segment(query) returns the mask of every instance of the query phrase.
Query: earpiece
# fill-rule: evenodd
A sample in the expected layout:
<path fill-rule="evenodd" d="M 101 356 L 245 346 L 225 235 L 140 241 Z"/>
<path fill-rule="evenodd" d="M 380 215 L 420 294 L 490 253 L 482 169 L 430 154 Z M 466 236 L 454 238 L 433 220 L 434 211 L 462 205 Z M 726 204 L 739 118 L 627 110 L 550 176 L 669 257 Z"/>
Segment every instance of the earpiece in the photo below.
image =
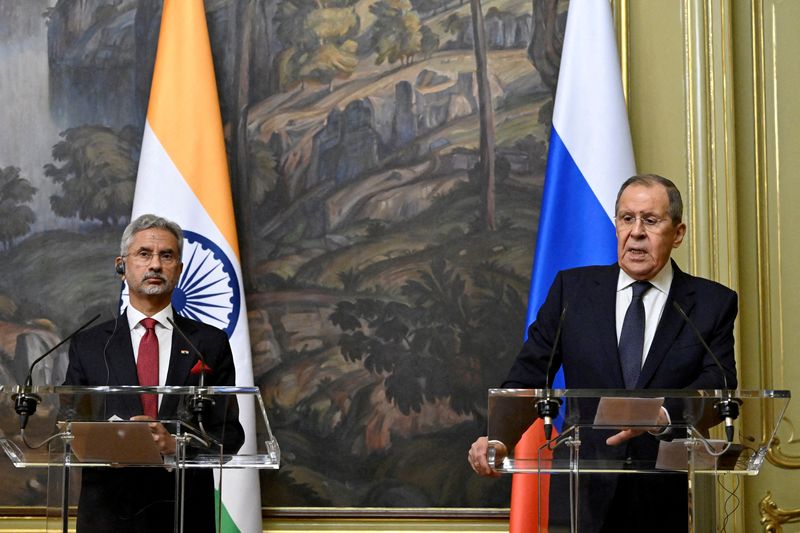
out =
<path fill-rule="evenodd" d="M 120 261 L 115 264 L 115 271 L 118 275 L 122 275 L 121 276 L 125 274 L 125 263 L 124 261 Z"/>

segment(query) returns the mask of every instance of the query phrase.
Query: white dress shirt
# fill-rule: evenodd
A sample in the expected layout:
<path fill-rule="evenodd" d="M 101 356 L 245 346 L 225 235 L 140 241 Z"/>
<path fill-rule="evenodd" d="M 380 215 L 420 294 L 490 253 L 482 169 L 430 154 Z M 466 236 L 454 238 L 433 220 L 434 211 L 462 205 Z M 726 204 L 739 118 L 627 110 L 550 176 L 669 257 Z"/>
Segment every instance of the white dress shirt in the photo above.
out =
<path fill-rule="evenodd" d="M 665 265 L 654 278 L 647 280 L 654 286 L 644 293 L 643 300 L 645 311 L 645 334 L 642 358 L 642 367 L 649 351 L 659 322 L 664 310 L 673 278 L 673 268 L 670 260 Z M 636 281 L 620 268 L 616 297 L 616 331 L 618 343 L 621 335 L 624 319 L 632 298 L 632 284 Z"/>
<path fill-rule="evenodd" d="M 166 318 L 174 319 L 173 307 L 170 305 L 150 317 L 157 321 L 155 328 L 155 332 L 158 339 L 159 349 L 159 371 L 158 386 L 164 386 L 166 382 L 171 352 L 172 338 L 172 327 Z M 138 361 L 138 354 L 140 342 L 146 331 L 145 327 L 139 322 L 148 316 L 134 308 L 131 304 L 127 308 L 127 317 L 129 326 L 135 361 Z"/>

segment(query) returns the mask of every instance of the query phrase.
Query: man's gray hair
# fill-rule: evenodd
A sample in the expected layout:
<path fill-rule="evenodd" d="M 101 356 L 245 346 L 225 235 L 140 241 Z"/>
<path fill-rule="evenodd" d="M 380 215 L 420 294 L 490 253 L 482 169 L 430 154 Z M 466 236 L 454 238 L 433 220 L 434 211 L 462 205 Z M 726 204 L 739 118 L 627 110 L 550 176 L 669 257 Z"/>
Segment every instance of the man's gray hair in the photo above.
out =
<path fill-rule="evenodd" d="M 120 256 L 125 256 L 134 239 L 135 234 L 141 231 L 154 228 L 168 231 L 176 237 L 178 244 L 178 258 L 182 260 L 183 242 L 183 232 L 180 226 L 176 223 L 165 218 L 152 214 L 144 214 L 131 221 L 124 231 L 122 235 L 120 247 Z"/>
<path fill-rule="evenodd" d="M 674 183 L 667 178 L 654 174 L 644 174 L 630 177 L 621 186 L 618 193 L 615 204 L 615 215 L 618 213 L 620 197 L 626 188 L 635 184 L 642 185 L 649 187 L 657 184 L 664 186 L 668 195 L 668 213 L 674 225 L 680 224 L 682 220 L 683 206 L 682 198 L 680 192 Z"/>

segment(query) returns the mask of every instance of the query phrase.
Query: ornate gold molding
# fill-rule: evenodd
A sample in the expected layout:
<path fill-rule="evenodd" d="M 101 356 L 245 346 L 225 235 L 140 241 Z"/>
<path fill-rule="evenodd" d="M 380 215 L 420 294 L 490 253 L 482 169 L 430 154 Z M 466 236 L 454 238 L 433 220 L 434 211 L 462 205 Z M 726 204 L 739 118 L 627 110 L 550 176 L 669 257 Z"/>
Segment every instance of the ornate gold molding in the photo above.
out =
<path fill-rule="evenodd" d="M 784 524 L 800 523 L 800 509 L 792 509 L 788 510 L 779 508 L 772 498 L 771 492 L 768 491 L 765 497 L 760 500 L 759 505 L 759 510 L 761 517 L 760 523 L 762 524 L 764 533 L 780 533 L 784 530 L 780 527 Z"/>
<path fill-rule="evenodd" d="M 683 0 L 680 9 L 683 26 L 683 60 L 685 104 L 686 173 L 687 179 L 687 223 L 689 227 L 689 265 L 692 272 L 721 282 L 738 290 L 738 245 L 737 222 L 738 210 L 736 194 L 737 186 L 733 85 L 733 22 L 730 0 L 709 1 Z"/>
<path fill-rule="evenodd" d="M 800 456 L 786 453 L 783 451 L 781 439 L 776 435 L 767 453 L 767 459 L 772 463 L 782 468 L 789 469 L 796 469 L 800 468 Z M 794 425 L 789 417 L 784 417 L 783 422 L 783 426 L 791 429 L 785 443 L 797 445 L 798 441 L 795 435 L 794 429 Z"/>
<path fill-rule="evenodd" d="M 618 53 L 620 57 L 620 66 L 622 82 L 623 94 L 626 104 L 629 104 L 630 71 L 629 67 L 630 55 L 630 35 L 629 12 L 629 5 L 628 0 L 612 0 L 612 8 L 615 26 L 616 28 Z"/>
<path fill-rule="evenodd" d="M 767 117 L 769 112 L 767 80 L 768 56 L 768 48 L 765 38 L 765 29 L 764 4 L 762 0 L 753 0 L 751 7 L 751 16 L 753 103 L 754 163 L 756 180 L 756 206 L 757 268 L 759 315 L 759 332 L 761 340 L 761 355 L 759 359 L 760 381 L 760 389 L 774 389 L 773 367 L 774 363 L 773 353 L 776 342 L 780 346 L 780 338 L 776 339 L 772 329 L 774 318 L 772 314 L 771 289 L 774 283 L 771 273 L 770 218 L 776 214 L 771 213 L 769 176 L 770 172 L 768 145 Z M 789 469 L 800 469 L 800 456 L 785 454 L 781 448 L 780 440 L 776 437 L 767 454 L 767 461 L 779 467 Z M 770 435 L 775 413 L 767 401 L 762 409 L 762 442 L 766 442 Z M 775 42 L 770 45 L 774 48 Z"/>
<path fill-rule="evenodd" d="M 700 192 L 697 187 L 697 170 L 699 165 L 698 156 L 704 153 L 695 149 L 698 145 L 697 140 L 699 136 L 697 129 L 704 122 L 698 119 L 698 106 L 702 101 L 698 102 L 695 92 L 697 81 L 696 68 L 695 63 L 704 56 L 697 54 L 694 39 L 694 33 L 697 29 L 697 15 L 693 8 L 697 9 L 698 3 L 684 0 L 681 7 L 683 23 L 684 75 L 684 89 L 686 101 L 685 134 L 687 164 L 686 175 L 687 179 L 686 208 L 686 214 L 690 244 L 689 255 L 690 268 L 695 274 L 702 275 L 700 264 L 701 259 L 698 253 L 700 235 L 697 214 L 697 204 L 701 202 L 697 197 Z"/>

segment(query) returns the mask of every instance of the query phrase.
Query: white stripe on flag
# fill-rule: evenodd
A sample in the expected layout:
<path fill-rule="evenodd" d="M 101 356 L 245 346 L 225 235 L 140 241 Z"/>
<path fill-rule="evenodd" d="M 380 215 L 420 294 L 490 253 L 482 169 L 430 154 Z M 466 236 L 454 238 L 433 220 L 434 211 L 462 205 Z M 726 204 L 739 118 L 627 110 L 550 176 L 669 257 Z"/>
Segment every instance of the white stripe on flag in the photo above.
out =
<path fill-rule="evenodd" d="M 235 253 L 189 187 L 152 130 L 146 122 L 131 219 L 146 213 L 153 213 L 164 216 L 176 222 L 183 228 L 203 235 L 215 243 L 231 259 L 239 284 L 239 291 L 242 296 L 242 304 L 237 323 L 230 340 L 236 371 L 236 386 L 250 386 L 254 384 L 251 360 L 246 308 L 244 302 L 241 269 Z M 240 531 L 247 533 L 261 532 L 262 528 L 260 513 L 261 501 L 258 474 L 255 470 L 226 470 L 223 476 L 223 504 Z M 257 448 L 255 429 L 255 405 L 251 398 L 245 400 L 239 399 L 240 420 L 245 431 L 245 442 L 239 454 L 253 454 Z"/>
<path fill-rule="evenodd" d="M 615 236 L 613 220 L 616 194 L 621 184 L 636 171 L 622 88 L 609 0 L 579 0 L 570 3 L 555 103 L 547 166 L 528 305 L 527 324 L 532 322 L 559 270 L 587 265 L 612 263 L 616 257 Z M 526 474 L 514 474 L 513 479 L 509 532 L 519 533 L 535 530 L 539 522 L 538 507 L 529 503 L 537 501 L 540 477 Z M 564 388 L 563 372 L 559 371 L 552 388 Z"/>
<path fill-rule="evenodd" d="M 558 132 L 576 164 L 608 215 L 613 220 L 616 194 L 621 182 L 636 173 L 626 107 L 622 90 L 621 78 L 611 11 L 607 0 L 581 0 L 570 5 L 568 16 L 553 117 L 553 126 Z"/>

